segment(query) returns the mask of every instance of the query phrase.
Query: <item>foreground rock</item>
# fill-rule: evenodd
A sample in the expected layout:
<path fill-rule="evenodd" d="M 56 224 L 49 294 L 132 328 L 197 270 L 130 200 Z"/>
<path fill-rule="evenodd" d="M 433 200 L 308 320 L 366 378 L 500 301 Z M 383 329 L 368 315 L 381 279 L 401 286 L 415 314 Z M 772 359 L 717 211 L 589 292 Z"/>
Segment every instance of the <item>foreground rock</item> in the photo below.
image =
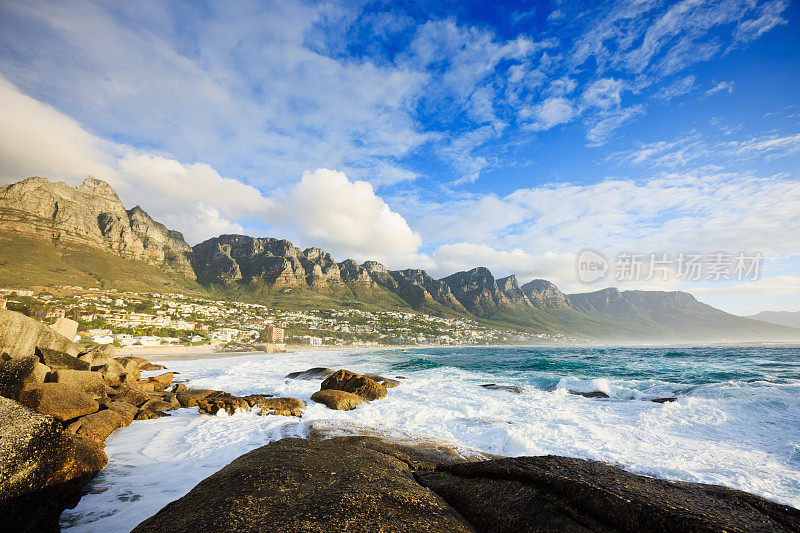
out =
<path fill-rule="evenodd" d="M 284 439 L 245 454 L 199 484 L 183 498 L 169 504 L 158 513 L 135 528 L 135 532 L 207 531 L 224 532 L 299 531 L 468 532 L 473 529 L 437 496 L 414 481 L 411 469 L 407 463 L 389 454 L 350 444 L 349 440 L 335 439 L 319 441 Z"/>
<path fill-rule="evenodd" d="M 245 454 L 136 527 L 134 532 L 215 531 L 223 532 L 276 531 L 399 531 L 574 532 L 773 531 L 800 531 L 800 511 L 747 493 L 718 486 L 666 481 L 633 474 L 604 463 L 552 456 L 490 459 L 468 462 L 455 448 L 429 443 L 412 444 L 370 437 L 342 437 L 324 440 L 284 439 Z"/>
<path fill-rule="evenodd" d="M 478 530 L 503 532 L 520 531 L 619 531 L 642 532 L 653 531 L 800 531 L 800 511 L 751 494 L 719 486 L 669 481 L 632 474 L 606 463 L 554 456 L 498 459 L 484 462 L 443 465 L 434 472 L 417 472 L 415 479 L 441 496 Z"/>
<path fill-rule="evenodd" d="M 385 386 L 367 377 L 352 372 L 347 370 L 339 370 L 331 375 L 322 382 L 320 390 L 332 389 L 339 390 L 356 394 L 369 401 L 383 398 L 387 396 L 387 391 Z"/>
<path fill-rule="evenodd" d="M 369 403 L 363 398 L 355 394 L 339 390 L 331 389 L 328 389 L 315 392 L 311 397 L 311 400 L 318 403 L 321 403 L 331 409 L 336 410 L 352 410 L 364 403 Z"/>
<path fill-rule="evenodd" d="M 52 417 L 36 413 L 12 400 L 0 397 L 0 513 L 3 531 L 27 532 L 58 531 L 58 518 L 63 510 L 76 504 L 80 496 L 80 488 L 106 465 L 107 461 L 101 445 L 78 438 L 71 438 L 64 432 L 62 424 Z"/>

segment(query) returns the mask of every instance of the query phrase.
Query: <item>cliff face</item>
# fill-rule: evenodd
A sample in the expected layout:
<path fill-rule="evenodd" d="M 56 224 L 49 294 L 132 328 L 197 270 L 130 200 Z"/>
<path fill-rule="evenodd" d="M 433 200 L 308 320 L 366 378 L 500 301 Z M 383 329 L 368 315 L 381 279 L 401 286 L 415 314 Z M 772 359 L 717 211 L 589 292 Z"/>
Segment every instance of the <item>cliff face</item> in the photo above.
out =
<path fill-rule="evenodd" d="M 501 290 L 490 271 L 484 267 L 479 267 L 466 271 L 456 273 L 441 280 L 451 288 L 453 294 L 466 309 L 477 316 L 485 316 L 497 308 L 510 306 L 512 302 Z M 505 278 L 506 283 L 512 291 L 516 281 Z"/>
<path fill-rule="evenodd" d="M 559 290 L 556 285 L 548 281 L 541 279 L 537 279 L 524 284 L 521 288 L 522 291 L 534 307 L 545 310 L 552 310 L 554 311 L 571 309 L 571 307 L 566 295 Z"/>
<path fill-rule="evenodd" d="M 0 231 L 20 233 L 30 237 L 49 239 L 55 246 L 77 244 L 102 249 L 128 259 L 138 259 L 193 278 L 194 274 L 187 257 L 191 250 L 180 233 L 169 230 L 161 224 L 155 222 L 139 206 L 127 211 L 112 188 L 105 182 L 89 177 L 78 187 L 71 187 L 62 182 L 51 182 L 43 178 L 30 178 L 14 184 L 0 187 Z"/>

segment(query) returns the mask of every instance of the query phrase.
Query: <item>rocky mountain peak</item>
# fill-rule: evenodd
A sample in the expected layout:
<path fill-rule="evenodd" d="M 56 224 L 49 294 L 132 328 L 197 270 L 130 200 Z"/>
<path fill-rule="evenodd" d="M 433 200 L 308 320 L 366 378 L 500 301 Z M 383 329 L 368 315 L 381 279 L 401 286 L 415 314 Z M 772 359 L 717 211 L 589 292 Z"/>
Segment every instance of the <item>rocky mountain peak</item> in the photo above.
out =
<path fill-rule="evenodd" d="M 57 246 L 68 246 L 81 245 L 100 249 L 126 258 L 141 260 L 190 277 L 195 277 L 186 255 L 191 251 L 180 234 L 171 232 L 141 212 L 135 211 L 133 221 L 111 186 L 104 181 L 89 177 L 79 187 L 72 187 L 62 182 L 52 182 L 43 178 L 32 178 L 0 188 L 0 226 L 0 230 L 20 233 L 37 238 L 47 239 Z"/>
<path fill-rule="evenodd" d="M 521 288 L 522 291 L 534 307 L 547 310 L 565 310 L 570 308 L 570 305 L 565 294 L 561 292 L 555 284 L 543 279 L 534 279 L 525 284 Z"/>
<path fill-rule="evenodd" d="M 77 191 L 87 195 L 100 197 L 112 201 L 121 203 L 114 189 L 105 181 L 89 176 L 77 187 Z"/>

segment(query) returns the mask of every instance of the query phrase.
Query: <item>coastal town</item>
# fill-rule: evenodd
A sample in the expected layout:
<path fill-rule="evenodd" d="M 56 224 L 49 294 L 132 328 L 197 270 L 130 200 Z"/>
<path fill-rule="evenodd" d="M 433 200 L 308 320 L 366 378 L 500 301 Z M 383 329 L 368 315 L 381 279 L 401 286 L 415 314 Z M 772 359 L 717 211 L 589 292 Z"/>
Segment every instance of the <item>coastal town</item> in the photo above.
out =
<path fill-rule="evenodd" d="M 561 340 L 558 335 L 521 333 L 488 327 L 475 321 L 462 318 L 444 318 L 413 312 L 355 309 L 321 309 L 289 310 L 274 309 L 255 303 L 206 299 L 179 294 L 141 293 L 71 286 L 34 289 L 0 288 L 0 307 L 17 311 L 49 323 L 65 318 L 78 322 L 77 342 L 111 344 L 119 347 L 138 346 L 190 346 L 213 344 L 230 349 L 280 349 L 288 345 L 305 346 L 360 346 L 364 347 L 434 345 L 480 345 L 551 342 Z"/>

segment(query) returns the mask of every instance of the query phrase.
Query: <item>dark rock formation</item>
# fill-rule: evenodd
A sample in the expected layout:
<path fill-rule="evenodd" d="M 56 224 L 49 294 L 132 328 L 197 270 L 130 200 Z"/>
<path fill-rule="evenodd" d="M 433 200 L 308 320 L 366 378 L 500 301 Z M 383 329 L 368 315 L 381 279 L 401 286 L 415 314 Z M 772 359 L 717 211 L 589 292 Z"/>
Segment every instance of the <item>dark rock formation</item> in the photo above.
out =
<path fill-rule="evenodd" d="M 294 372 L 287 374 L 285 377 L 289 379 L 314 380 L 318 379 L 323 380 L 335 372 L 331 369 L 323 367 L 315 367 L 304 371 Z"/>
<path fill-rule="evenodd" d="M 492 383 L 490 384 L 484 384 L 480 385 L 481 387 L 492 390 L 501 390 L 505 391 L 519 394 L 524 392 L 526 390 L 523 388 L 518 386 L 506 385 L 500 385 Z"/>
<path fill-rule="evenodd" d="M 594 398 L 607 399 L 611 397 L 608 394 L 602 391 L 596 391 L 586 392 L 570 390 L 568 392 L 571 394 L 580 396 L 588 398 Z"/>
<path fill-rule="evenodd" d="M 781 505 L 748 493 L 718 486 L 668 481 L 633 474 L 604 463 L 556 456 L 512 458 L 473 463 L 442 465 L 434 472 L 418 472 L 415 479 L 442 497 L 479 531 L 513 532 L 522 531 L 618 531 L 641 532 L 695 531 L 797 531 L 800 526 L 800 510 Z"/>

